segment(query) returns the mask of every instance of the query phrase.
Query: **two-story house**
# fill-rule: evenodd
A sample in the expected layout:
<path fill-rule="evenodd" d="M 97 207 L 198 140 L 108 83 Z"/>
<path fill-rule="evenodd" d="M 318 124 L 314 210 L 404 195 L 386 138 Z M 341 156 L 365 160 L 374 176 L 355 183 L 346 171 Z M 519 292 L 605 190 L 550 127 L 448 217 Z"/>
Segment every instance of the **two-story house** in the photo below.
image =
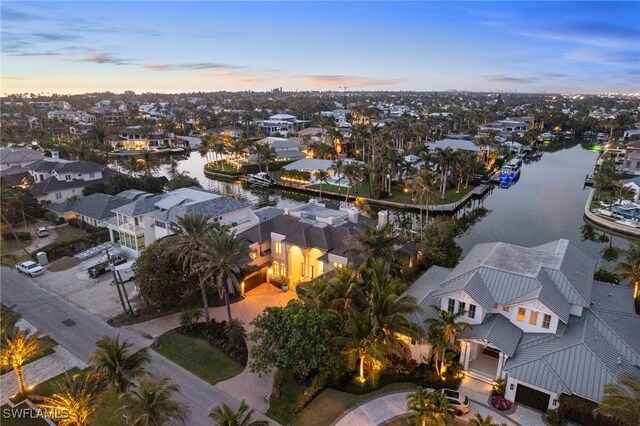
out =
<path fill-rule="evenodd" d="M 272 137 L 267 137 L 258 141 L 257 143 L 266 144 L 274 150 L 276 154 L 276 161 L 288 161 L 306 158 L 306 154 L 301 149 L 301 144 L 299 141 L 292 139 Z M 256 158 L 254 154 L 248 158 L 250 162 L 255 162 Z"/>
<path fill-rule="evenodd" d="M 269 280 L 284 278 L 294 287 L 299 283 L 311 280 L 329 271 L 345 266 L 353 260 L 349 250 L 348 240 L 357 237 L 360 223 L 376 223 L 370 219 L 360 215 L 357 208 L 339 208 L 313 201 L 308 204 L 292 209 L 268 209 L 256 211 L 261 220 L 259 224 L 241 233 L 239 237 L 247 241 L 250 249 L 251 265 L 264 269 L 269 266 Z"/>
<path fill-rule="evenodd" d="M 427 330 L 426 319 L 439 317 L 432 304 L 450 312 L 464 312 L 460 320 L 472 325 L 460 337 L 460 361 L 467 375 L 489 382 L 502 378 L 507 380 L 507 398 L 543 411 L 556 408 L 560 393 L 571 394 L 595 401 L 601 400 L 605 383 L 616 383 L 619 373 L 630 373 L 640 378 L 640 340 L 635 333 L 640 329 L 640 316 L 635 314 L 632 290 L 594 281 L 595 262 L 567 240 L 560 240 L 537 247 L 528 248 L 502 243 L 477 244 L 455 269 L 432 267 L 419 278 L 406 293 L 417 297 L 423 312 L 412 317 Z M 415 358 L 430 354 L 429 342 L 423 341 L 410 345 Z"/>
<path fill-rule="evenodd" d="M 211 221 L 229 226 L 233 230 L 240 232 L 257 224 L 260 219 L 251 211 L 248 203 L 225 197 L 197 188 L 181 188 L 167 193 L 157 195 L 147 194 L 137 195 L 133 201 L 113 210 L 116 215 L 107 222 L 111 241 L 118 244 L 131 256 L 136 257 L 150 244 L 159 239 L 178 232 L 175 223 L 177 219 L 191 212 L 197 212 L 210 217 Z"/>
<path fill-rule="evenodd" d="M 141 126 L 130 126 L 120 130 L 118 134 L 106 137 L 103 142 L 113 148 L 137 149 L 135 150 L 158 148 L 167 148 L 172 146 L 172 142 L 175 136 L 173 133 L 167 133 L 152 131 L 147 134 Z"/>
<path fill-rule="evenodd" d="M 72 197 L 82 197 L 82 192 L 85 187 L 101 183 L 105 183 L 114 175 L 118 172 L 103 165 L 88 161 L 44 161 L 33 164 L 27 167 L 35 183 L 30 187 L 30 191 L 40 202 L 61 202 Z"/>

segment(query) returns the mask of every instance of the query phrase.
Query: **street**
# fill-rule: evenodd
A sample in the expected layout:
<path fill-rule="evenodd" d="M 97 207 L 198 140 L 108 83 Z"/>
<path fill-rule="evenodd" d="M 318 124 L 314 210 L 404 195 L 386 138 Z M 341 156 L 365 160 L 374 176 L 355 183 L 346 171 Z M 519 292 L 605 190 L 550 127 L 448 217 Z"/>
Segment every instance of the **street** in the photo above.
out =
<path fill-rule="evenodd" d="M 2 267 L 1 272 L 0 297 L 3 303 L 13 307 L 27 320 L 44 333 L 50 336 L 76 356 L 86 361 L 95 348 L 95 343 L 103 336 L 114 337 L 119 334 L 121 339 L 128 339 L 136 349 L 148 346 L 152 343 L 152 337 L 126 330 L 114 328 L 93 315 L 75 306 L 58 296 L 36 285 L 31 278 L 12 269 Z M 167 377 L 181 389 L 176 399 L 187 404 L 192 412 L 186 424 L 195 425 L 210 425 L 212 420 L 208 417 L 209 409 L 222 401 L 237 409 L 241 402 L 227 393 L 206 382 L 150 349 L 151 361 L 146 370 L 156 377 Z M 276 423 L 256 410 L 252 420 L 268 420 L 272 424 Z"/>

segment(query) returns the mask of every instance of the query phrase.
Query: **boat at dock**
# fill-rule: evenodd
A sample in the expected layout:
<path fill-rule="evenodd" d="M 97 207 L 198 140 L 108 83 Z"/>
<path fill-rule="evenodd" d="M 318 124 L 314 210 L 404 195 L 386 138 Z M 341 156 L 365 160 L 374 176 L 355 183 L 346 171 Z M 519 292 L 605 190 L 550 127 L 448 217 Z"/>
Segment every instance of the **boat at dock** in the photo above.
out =
<path fill-rule="evenodd" d="M 276 183 L 274 179 L 266 172 L 260 172 L 258 173 L 249 175 L 247 180 L 251 184 L 261 186 L 271 186 Z"/>
<path fill-rule="evenodd" d="M 518 179 L 520 175 L 522 163 L 522 159 L 518 158 L 513 159 L 503 166 L 500 172 L 500 185 L 509 185 Z"/>

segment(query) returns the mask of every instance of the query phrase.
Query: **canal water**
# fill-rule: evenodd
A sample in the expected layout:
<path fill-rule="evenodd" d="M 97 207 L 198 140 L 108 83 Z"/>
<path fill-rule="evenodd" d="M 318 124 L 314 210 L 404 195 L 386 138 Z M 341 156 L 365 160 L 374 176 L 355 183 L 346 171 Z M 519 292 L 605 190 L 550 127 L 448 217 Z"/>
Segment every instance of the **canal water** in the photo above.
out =
<path fill-rule="evenodd" d="M 525 246 L 539 245 L 562 238 L 570 240 L 593 258 L 599 258 L 607 247 L 627 248 L 629 243 L 626 239 L 596 230 L 601 235 L 606 235 L 612 242 L 583 241 L 582 234 L 584 208 L 590 189 L 583 189 L 585 176 L 592 173 L 598 154 L 585 149 L 580 145 L 564 146 L 553 152 L 545 152 L 539 160 L 523 165 L 520 178 L 516 184 L 508 188 L 496 188 L 486 196 L 480 204 L 488 213 L 457 240 L 466 254 L 477 243 L 500 241 Z M 307 202 L 310 196 L 294 192 L 249 187 L 238 182 L 219 181 L 205 177 L 203 169 L 207 159 L 197 152 L 191 152 L 179 161 L 177 169 L 198 179 L 203 187 L 214 192 L 244 200 L 256 208 L 267 206 L 295 207 Z M 169 167 L 164 165 L 159 174 L 168 174 Z"/>

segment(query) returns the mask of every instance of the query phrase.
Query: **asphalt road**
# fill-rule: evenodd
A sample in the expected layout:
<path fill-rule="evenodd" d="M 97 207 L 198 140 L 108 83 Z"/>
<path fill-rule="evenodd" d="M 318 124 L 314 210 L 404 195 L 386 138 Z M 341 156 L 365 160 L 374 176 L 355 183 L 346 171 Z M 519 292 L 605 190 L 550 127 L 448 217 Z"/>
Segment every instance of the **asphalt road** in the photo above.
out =
<path fill-rule="evenodd" d="M 121 339 L 128 339 L 136 349 L 148 346 L 153 342 L 150 337 L 137 334 L 126 329 L 114 328 L 92 314 L 79 308 L 53 293 L 38 286 L 33 279 L 12 269 L 3 267 L 0 271 L 0 300 L 5 304 L 13 307 L 28 321 L 44 333 L 51 337 L 79 358 L 86 361 L 95 348 L 95 343 L 103 336 L 114 337 L 119 334 Z M 190 409 L 189 425 L 210 425 L 213 421 L 208 417 L 209 409 L 222 401 L 235 408 L 240 405 L 240 401 L 201 379 L 150 349 L 151 362 L 145 369 L 155 377 L 167 377 L 181 389 L 176 399 L 187 404 Z M 272 425 L 277 423 L 260 413 L 255 412 L 252 420 L 268 420 Z M 64 325 L 63 320 L 69 324 L 67 320 L 73 321 L 74 325 Z M 46 279 L 46 274 L 35 279 Z"/>

